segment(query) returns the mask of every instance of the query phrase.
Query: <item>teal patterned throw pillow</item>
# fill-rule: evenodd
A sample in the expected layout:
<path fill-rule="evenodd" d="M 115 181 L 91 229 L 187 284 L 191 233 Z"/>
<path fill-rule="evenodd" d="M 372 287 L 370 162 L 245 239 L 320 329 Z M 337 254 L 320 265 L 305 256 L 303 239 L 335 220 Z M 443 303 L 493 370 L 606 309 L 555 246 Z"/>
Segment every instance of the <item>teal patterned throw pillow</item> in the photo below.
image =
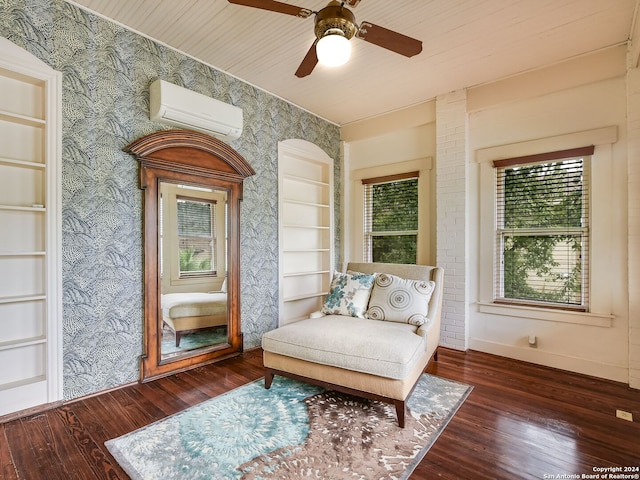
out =
<path fill-rule="evenodd" d="M 324 302 L 322 309 L 323 313 L 328 314 L 343 315 L 364 318 L 367 308 L 372 287 L 375 279 L 375 275 L 359 273 L 347 273 L 335 272 L 331 284 L 330 290 Z"/>

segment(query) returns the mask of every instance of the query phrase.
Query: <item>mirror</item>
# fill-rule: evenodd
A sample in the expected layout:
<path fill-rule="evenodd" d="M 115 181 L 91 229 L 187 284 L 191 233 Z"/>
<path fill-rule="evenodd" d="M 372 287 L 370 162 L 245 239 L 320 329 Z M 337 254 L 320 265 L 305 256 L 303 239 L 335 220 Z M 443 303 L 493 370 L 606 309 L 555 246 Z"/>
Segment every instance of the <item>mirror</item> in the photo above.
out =
<path fill-rule="evenodd" d="M 168 130 L 147 135 L 129 145 L 125 150 L 134 155 L 140 163 L 140 184 L 144 191 L 144 295 L 144 353 L 141 360 L 141 380 L 148 380 L 238 354 L 242 351 L 239 292 L 239 212 L 243 180 L 255 172 L 242 156 L 228 145 L 206 134 L 184 130 Z"/>
<path fill-rule="evenodd" d="M 161 348 L 161 359 L 165 360 L 198 350 L 227 344 L 228 320 L 227 288 L 226 225 L 227 191 L 199 185 L 178 184 L 162 181 L 159 186 L 159 209 L 158 230 L 160 278 Z"/>

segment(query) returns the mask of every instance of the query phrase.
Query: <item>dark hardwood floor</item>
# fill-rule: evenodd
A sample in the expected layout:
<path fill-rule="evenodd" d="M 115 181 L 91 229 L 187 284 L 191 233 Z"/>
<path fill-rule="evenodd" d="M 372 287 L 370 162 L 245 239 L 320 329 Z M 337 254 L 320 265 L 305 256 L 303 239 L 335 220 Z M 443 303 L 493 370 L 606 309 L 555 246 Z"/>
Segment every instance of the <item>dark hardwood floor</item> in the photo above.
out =
<path fill-rule="evenodd" d="M 472 351 L 465 353 L 441 348 L 438 362 L 428 367 L 430 373 L 474 385 L 474 390 L 411 476 L 412 479 L 538 479 L 561 478 L 640 478 L 640 472 L 627 472 L 628 477 L 586 477 L 597 473 L 593 468 L 616 467 L 640 467 L 640 392 L 622 384 L 569 373 Z M 127 475 L 109 454 L 104 442 L 256 379 L 262 377 L 261 350 L 252 350 L 238 357 L 148 383 L 129 386 L 110 392 L 76 401 L 57 408 L 0 424 L 0 479 L 45 479 L 128 479 Z M 615 418 L 616 408 L 632 412 L 634 423 Z"/>

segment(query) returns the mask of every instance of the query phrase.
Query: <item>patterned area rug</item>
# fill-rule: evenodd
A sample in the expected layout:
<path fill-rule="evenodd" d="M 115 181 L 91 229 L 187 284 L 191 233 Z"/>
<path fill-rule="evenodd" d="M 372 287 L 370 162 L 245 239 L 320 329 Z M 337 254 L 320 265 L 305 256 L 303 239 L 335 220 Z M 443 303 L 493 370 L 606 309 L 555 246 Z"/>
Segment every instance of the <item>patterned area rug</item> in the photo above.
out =
<path fill-rule="evenodd" d="M 270 390 L 264 389 L 263 380 L 256 381 L 118 438 L 107 441 L 106 446 L 122 467 L 134 480 L 205 479 L 287 479 L 310 478 L 323 479 L 407 479 L 469 394 L 472 387 L 424 373 L 407 403 L 408 409 L 405 429 L 398 428 L 394 405 L 353 397 L 277 376 Z"/>

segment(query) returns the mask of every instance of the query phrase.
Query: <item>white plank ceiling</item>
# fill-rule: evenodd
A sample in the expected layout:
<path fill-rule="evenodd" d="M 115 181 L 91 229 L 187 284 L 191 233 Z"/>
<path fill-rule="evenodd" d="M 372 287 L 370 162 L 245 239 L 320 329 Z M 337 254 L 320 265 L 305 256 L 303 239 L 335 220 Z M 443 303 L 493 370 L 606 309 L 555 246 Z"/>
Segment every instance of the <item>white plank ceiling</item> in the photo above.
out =
<path fill-rule="evenodd" d="M 352 39 L 352 58 L 345 66 L 334 68 L 317 66 L 310 76 L 300 79 L 293 75 L 314 40 L 313 16 L 305 19 L 232 4 L 224 0 L 77 0 L 68 2 L 102 15 L 299 106 L 338 125 L 344 125 L 423 102 L 443 93 L 492 81 L 629 41 L 639 0 L 364 0 L 352 10 L 358 24 L 367 21 L 421 40 L 424 50 L 415 57 L 407 58 L 356 38 Z M 315 11 L 324 7 L 328 0 L 282 0 Z"/>

